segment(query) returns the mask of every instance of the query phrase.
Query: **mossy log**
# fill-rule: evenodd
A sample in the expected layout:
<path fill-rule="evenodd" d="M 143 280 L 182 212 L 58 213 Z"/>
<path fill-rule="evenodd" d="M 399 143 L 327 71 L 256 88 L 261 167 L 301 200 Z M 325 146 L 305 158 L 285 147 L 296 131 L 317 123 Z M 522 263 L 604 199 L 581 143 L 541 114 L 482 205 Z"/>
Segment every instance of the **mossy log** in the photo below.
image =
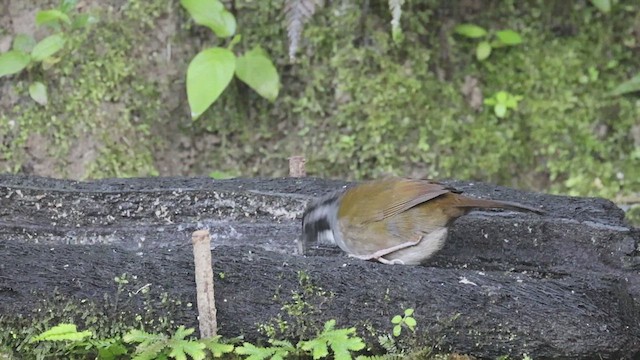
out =
<path fill-rule="evenodd" d="M 525 192 L 483 184 L 449 183 L 473 195 L 543 206 L 546 216 L 500 212 L 474 212 L 454 222 L 445 248 L 424 266 L 391 266 L 347 258 L 337 251 L 319 249 L 307 257 L 295 254 L 295 240 L 300 230 L 299 216 L 309 196 L 322 194 L 344 183 L 314 179 L 241 179 L 222 181 L 203 179 L 139 179 L 78 182 L 8 175 L 0 176 L 0 327 L 11 326 L 15 320 L 37 315 L 43 303 L 54 306 L 60 294 L 81 304 L 98 304 L 104 316 L 120 314 L 120 318 L 150 322 L 159 314 L 174 324 L 196 327 L 195 292 L 191 232 L 204 227 L 212 232 L 216 299 L 220 334 L 231 337 L 243 334 L 249 342 L 267 339 L 258 329 L 287 322 L 289 327 L 283 334 L 293 340 L 302 335 L 310 336 L 327 320 L 336 318 L 339 327 L 355 326 L 377 352 L 376 335 L 391 332 L 390 318 L 412 307 L 418 324 L 415 335 L 404 333 L 406 343 L 483 357 L 528 354 L 534 358 L 631 358 L 640 356 L 640 253 L 640 231 L 624 224 L 624 213 L 608 200 L 564 197 Z M 117 284 L 113 278 L 128 273 L 129 284 Z"/>

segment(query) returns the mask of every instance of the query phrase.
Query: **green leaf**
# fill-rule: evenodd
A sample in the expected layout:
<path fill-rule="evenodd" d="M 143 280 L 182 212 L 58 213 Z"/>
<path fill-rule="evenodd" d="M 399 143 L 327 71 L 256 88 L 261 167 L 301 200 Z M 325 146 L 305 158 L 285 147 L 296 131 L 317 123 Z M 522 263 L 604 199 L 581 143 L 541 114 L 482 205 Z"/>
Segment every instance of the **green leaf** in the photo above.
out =
<path fill-rule="evenodd" d="M 407 317 L 404 322 L 407 326 L 413 330 L 417 324 L 415 318 L 411 317 Z"/>
<path fill-rule="evenodd" d="M 492 48 L 488 41 L 482 41 L 477 45 L 476 52 L 476 58 L 480 61 L 482 61 L 486 59 L 490 56 Z"/>
<path fill-rule="evenodd" d="M 286 348 L 277 346 L 267 347 L 269 348 L 257 347 L 251 343 L 244 342 L 242 346 L 236 348 L 234 353 L 241 355 L 249 355 L 244 360 L 257 360 L 270 359 L 274 360 L 278 359 L 282 359 L 288 355 L 292 348 Z"/>
<path fill-rule="evenodd" d="M 236 60 L 236 76 L 263 97 L 273 102 L 277 98 L 280 86 L 279 76 L 275 67 L 270 59 L 260 47 L 256 47 Z"/>
<path fill-rule="evenodd" d="M 308 341 L 303 342 L 300 348 L 306 351 L 311 351 L 313 359 L 319 359 L 325 357 L 329 354 L 327 343 L 325 339 L 319 338 L 315 338 L 317 339 L 312 339 Z"/>
<path fill-rule="evenodd" d="M 610 0 L 591 0 L 591 3 L 602 12 L 606 14 L 610 12 L 611 10 L 611 4 Z"/>
<path fill-rule="evenodd" d="M 63 323 L 56 326 L 30 339 L 29 342 L 48 341 L 62 341 L 66 340 L 73 341 L 77 341 L 82 340 L 87 337 L 92 337 L 93 335 L 91 331 L 78 332 L 74 324 Z"/>
<path fill-rule="evenodd" d="M 484 104 L 486 105 L 493 106 L 497 103 L 495 98 L 493 96 L 492 98 L 488 98 L 484 99 Z"/>
<path fill-rule="evenodd" d="M 188 100 L 191 110 L 192 119 L 197 119 L 220 95 L 228 85 L 232 78 L 234 73 L 236 60 L 234 54 L 229 50 L 222 48 L 213 48 L 202 51 L 194 57 L 189 65 L 187 72 L 187 92 Z"/>
<path fill-rule="evenodd" d="M 44 106 L 48 103 L 47 90 L 44 84 L 40 82 L 33 82 L 29 87 L 29 93 L 31 98 L 39 104 Z"/>
<path fill-rule="evenodd" d="M 620 84 L 614 89 L 610 92 L 609 96 L 617 96 L 634 92 L 640 91 L 640 72 L 630 79 Z M 2 73 L 0 69 L 0 77 Z"/>
<path fill-rule="evenodd" d="M 393 336 L 397 337 L 400 336 L 401 332 L 401 326 L 399 325 L 397 325 L 393 327 Z"/>
<path fill-rule="evenodd" d="M 235 347 L 231 344 L 220 343 L 221 336 L 219 335 L 212 338 L 200 340 L 212 354 L 214 358 L 221 357 L 225 354 L 232 353 Z"/>
<path fill-rule="evenodd" d="M 499 91 L 495 96 L 497 103 L 505 103 L 509 97 L 509 95 L 507 92 L 503 91 Z"/>
<path fill-rule="evenodd" d="M 512 30 L 503 30 L 496 32 L 497 39 L 498 38 L 503 44 L 508 45 L 517 45 L 522 43 L 522 39 L 520 35 L 516 32 Z"/>
<path fill-rule="evenodd" d="M 13 47 L 12 45 L 13 50 L 17 50 L 26 53 L 30 53 L 35 45 L 36 43 L 35 39 L 31 36 L 26 34 L 17 34 L 13 41 Z"/>
<path fill-rule="evenodd" d="M 124 355 L 128 353 L 127 349 L 119 340 L 113 339 L 106 339 L 104 340 L 95 340 L 93 343 L 96 348 L 98 352 L 98 359 L 103 360 L 114 360 L 118 359 L 120 355 Z"/>
<path fill-rule="evenodd" d="M 232 50 L 234 46 L 238 44 L 241 41 L 242 37 L 240 34 L 236 34 L 238 35 L 234 35 L 234 36 L 231 40 L 227 46 L 227 49 Z"/>
<path fill-rule="evenodd" d="M 21 71 L 30 63 L 31 59 L 29 55 L 20 51 L 16 50 L 12 50 L 2 54 L 0 54 L 0 77 L 17 73 Z"/>
<path fill-rule="evenodd" d="M 33 49 L 31 53 L 32 59 L 35 61 L 42 61 L 47 58 L 53 55 L 64 47 L 65 39 L 62 34 L 55 34 L 45 38 L 38 43 Z"/>
<path fill-rule="evenodd" d="M 495 105 L 494 110 L 495 115 L 499 118 L 504 118 L 506 115 L 507 109 L 506 105 L 502 103 L 499 103 Z"/>
<path fill-rule="evenodd" d="M 57 23 L 61 21 L 67 24 L 72 23 L 68 15 L 61 11 L 56 9 L 51 9 L 53 10 L 48 10 L 38 11 L 35 19 L 38 26 L 45 24 Z"/>
<path fill-rule="evenodd" d="M 473 24 L 461 24 L 454 27 L 454 32 L 460 35 L 470 38 L 479 38 L 485 36 L 488 32 L 483 28 Z"/>
<path fill-rule="evenodd" d="M 184 340 L 173 340 L 175 341 L 170 341 L 169 346 L 171 348 L 171 352 L 169 353 L 169 357 L 172 357 L 177 360 L 187 360 L 187 354 L 195 360 L 201 360 L 205 359 L 206 355 L 204 351 L 206 345 L 196 341 Z"/>
<path fill-rule="evenodd" d="M 210 28 L 216 35 L 216 36 L 224 38 L 232 36 L 236 30 L 236 20 L 232 13 L 226 10 L 221 2 L 217 0 L 180 0 L 181 4 L 190 14 L 196 23 Z"/>
<path fill-rule="evenodd" d="M 314 339 L 300 342 L 300 348 L 306 351 L 311 351 L 314 359 L 325 358 L 328 354 L 328 346 L 333 351 L 334 359 L 342 360 L 351 359 L 351 351 L 358 351 L 364 348 L 365 344 L 360 337 L 354 336 L 355 332 L 355 328 L 339 329 L 334 329 L 335 324 L 335 320 L 326 321 L 323 332 Z"/>
<path fill-rule="evenodd" d="M 135 329 L 131 330 L 123 336 L 123 341 L 126 343 L 147 343 L 160 341 L 166 339 L 166 335 L 148 333 L 141 330 Z"/>
<path fill-rule="evenodd" d="M 397 315 L 393 317 L 391 321 L 393 324 L 397 324 L 401 323 L 402 319 L 403 318 L 399 315 Z"/>
<path fill-rule="evenodd" d="M 406 309 L 405 308 L 404 315 L 407 316 L 412 316 L 414 312 L 414 309 L 410 308 Z"/>

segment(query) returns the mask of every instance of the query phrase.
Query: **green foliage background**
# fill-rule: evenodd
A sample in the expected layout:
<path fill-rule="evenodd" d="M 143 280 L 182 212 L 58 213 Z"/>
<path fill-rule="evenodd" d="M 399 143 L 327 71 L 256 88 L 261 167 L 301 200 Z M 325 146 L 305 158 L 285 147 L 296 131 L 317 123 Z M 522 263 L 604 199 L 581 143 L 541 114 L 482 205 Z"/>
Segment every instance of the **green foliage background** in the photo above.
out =
<path fill-rule="evenodd" d="M 184 92 L 184 78 L 188 61 L 204 46 L 219 43 L 207 32 L 192 24 L 178 2 L 129 0 L 117 9 L 96 5 L 101 21 L 93 30 L 73 37 L 75 50 L 51 71 L 33 71 L 28 77 L 41 77 L 50 89 L 50 104 L 44 109 L 26 99 L 0 116 L 0 150 L 6 171 L 25 170 L 27 138 L 37 131 L 51 141 L 50 156 L 58 160 L 59 175 L 83 178 L 179 174 L 184 175 L 207 174 L 213 170 L 247 176 L 282 176 L 287 174 L 287 156 L 305 154 L 309 175 L 357 179 L 389 174 L 483 180 L 506 185 L 579 195 L 612 196 L 640 191 L 640 149 L 631 129 L 640 123 L 640 97 L 636 94 L 609 98 L 606 93 L 640 70 L 640 4 L 623 0 L 605 15 L 585 1 L 491 1 L 465 2 L 425 1 L 405 2 L 401 23 L 405 41 L 396 45 L 391 38 L 389 9 L 387 1 L 371 1 L 366 9 L 358 2 L 332 2 L 318 11 L 305 28 L 297 63 L 289 62 L 282 1 L 236 0 L 234 9 L 243 39 L 238 49 L 244 51 L 259 43 L 276 63 L 284 86 L 275 104 L 261 98 L 237 80 L 199 120 L 191 122 Z M 476 42 L 452 34 L 454 25 L 471 22 L 492 31 L 512 28 L 523 36 L 524 44 L 495 50 L 485 62 L 476 61 L 474 51 Z M 488 105 L 477 111 L 470 106 L 461 89 L 467 75 L 476 79 L 485 99 L 502 90 L 524 97 L 517 110 L 499 120 Z M 179 170 L 165 170 L 158 153 L 176 151 L 176 132 L 196 142 L 210 135 L 219 141 L 199 146 L 192 164 Z M 79 174 L 65 172 L 69 151 L 86 134 L 99 144 L 96 158 Z M 168 65 L 148 50 L 158 40 L 154 36 L 169 20 L 178 24 L 169 38 L 175 49 Z M 24 94 L 27 83 L 15 78 L 8 79 L 17 93 Z"/>

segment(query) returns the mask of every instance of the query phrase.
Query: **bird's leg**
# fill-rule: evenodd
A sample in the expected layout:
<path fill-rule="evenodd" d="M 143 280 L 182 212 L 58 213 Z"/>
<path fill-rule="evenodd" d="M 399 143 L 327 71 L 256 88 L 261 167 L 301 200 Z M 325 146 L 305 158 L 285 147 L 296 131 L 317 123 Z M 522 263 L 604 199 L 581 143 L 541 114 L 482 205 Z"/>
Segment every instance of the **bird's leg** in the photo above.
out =
<path fill-rule="evenodd" d="M 383 258 L 383 257 L 399 250 L 414 246 L 420 243 L 423 238 L 423 235 L 418 235 L 418 239 L 414 241 L 411 241 L 400 244 L 384 249 L 378 250 L 372 254 L 366 255 L 361 255 L 349 254 L 350 257 L 352 257 L 363 260 L 370 260 L 374 259 L 384 264 L 394 265 L 395 264 L 404 265 L 403 261 L 399 259 L 389 260 Z"/>

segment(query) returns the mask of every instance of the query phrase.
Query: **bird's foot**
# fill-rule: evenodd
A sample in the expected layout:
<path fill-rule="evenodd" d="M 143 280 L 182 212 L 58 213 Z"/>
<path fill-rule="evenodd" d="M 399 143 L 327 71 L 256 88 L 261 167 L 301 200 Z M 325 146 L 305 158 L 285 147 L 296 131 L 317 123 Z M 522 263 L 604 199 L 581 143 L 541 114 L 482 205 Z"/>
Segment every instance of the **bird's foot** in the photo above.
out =
<path fill-rule="evenodd" d="M 418 235 L 417 240 L 413 241 L 406 242 L 398 245 L 383 249 L 377 251 L 372 254 L 366 255 L 361 255 L 349 254 L 349 256 L 363 260 L 375 260 L 380 262 L 384 264 L 393 265 L 404 265 L 403 261 L 399 259 L 388 260 L 383 257 L 397 251 L 414 246 L 420 243 L 423 237 L 422 235 Z"/>
<path fill-rule="evenodd" d="M 371 255 L 360 255 L 350 254 L 347 256 L 354 258 L 367 261 L 370 260 L 375 260 L 381 263 L 389 265 L 404 265 L 403 261 L 399 259 L 387 260 L 380 256 L 376 256 L 377 253 L 375 253 Z"/>

